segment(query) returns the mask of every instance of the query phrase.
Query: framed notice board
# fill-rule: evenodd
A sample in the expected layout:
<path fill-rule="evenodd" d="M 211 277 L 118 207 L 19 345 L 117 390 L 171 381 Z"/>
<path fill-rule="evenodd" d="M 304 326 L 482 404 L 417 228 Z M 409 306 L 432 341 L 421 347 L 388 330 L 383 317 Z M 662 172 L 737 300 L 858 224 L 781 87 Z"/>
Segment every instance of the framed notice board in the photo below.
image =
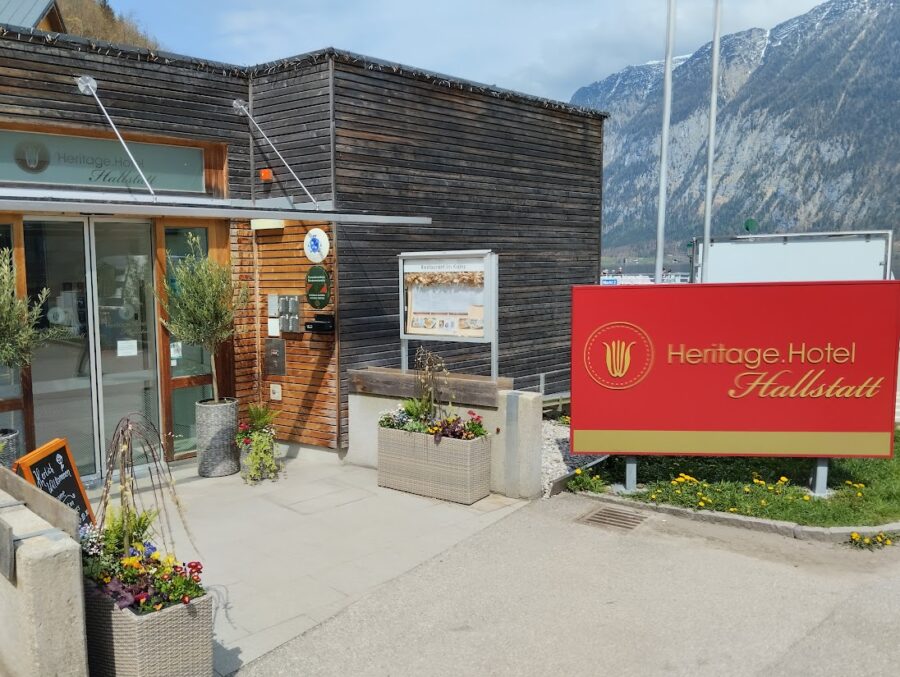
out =
<path fill-rule="evenodd" d="M 85 526 L 94 522 L 94 516 L 77 469 L 66 440 L 57 438 L 22 457 L 16 463 L 13 469 L 20 472 L 26 481 L 70 507 L 78 513 L 80 525 Z"/>
<path fill-rule="evenodd" d="M 401 368 L 408 369 L 408 340 L 462 342 L 491 344 L 491 376 L 497 379 L 499 367 L 498 317 L 499 287 L 498 255 L 489 250 L 457 250 L 453 251 L 407 252 L 399 254 L 399 315 L 401 346 Z"/>

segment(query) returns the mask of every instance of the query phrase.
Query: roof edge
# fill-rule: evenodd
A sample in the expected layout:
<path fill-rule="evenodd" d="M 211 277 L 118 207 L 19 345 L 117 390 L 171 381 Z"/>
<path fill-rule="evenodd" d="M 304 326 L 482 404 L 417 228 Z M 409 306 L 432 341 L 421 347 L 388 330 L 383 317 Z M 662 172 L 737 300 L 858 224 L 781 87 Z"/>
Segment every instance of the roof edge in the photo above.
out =
<path fill-rule="evenodd" d="M 66 34 L 46 32 L 33 28 L 0 24 L 0 39 L 28 42 L 41 42 L 47 45 L 131 60 L 140 61 L 246 79 L 304 68 L 326 62 L 330 58 L 362 69 L 389 73 L 429 83 L 441 88 L 479 94 L 503 100 L 525 103 L 547 109 L 595 119 L 605 119 L 610 116 L 607 112 L 485 84 L 394 62 L 384 60 L 330 47 L 248 67 L 197 58 L 161 50 L 153 50 Z"/>
<path fill-rule="evenodd" d="M 355 66 L 367 70 L 386 72 L 429 83 L 442 88 L 486 95 L 503 100 L 525 103 L 548 109 L 596 119 L 607 119 L 610 113 L 568 103 L 443 74 L 395 62 L 388 61 L 332 47 L 322 49 L 253 66 L 249 70 L 252 77 L 258 77 L 320 64 L 331 58 L 338 62 Z"/>
<path fill-rule="evenodd" d="M 247 79 L 251 70 L 246 67 L 202 59 L 160 50 L 154 50 L 62 33 L 45 32 L 34 28 L 0 24 L 0 39 L 31 43 L 40 42 L 49 46 L 66 48 L 82 52 L 88 52 L 131 60 L 155 63 L 198 71 L 211 72 Z"/>

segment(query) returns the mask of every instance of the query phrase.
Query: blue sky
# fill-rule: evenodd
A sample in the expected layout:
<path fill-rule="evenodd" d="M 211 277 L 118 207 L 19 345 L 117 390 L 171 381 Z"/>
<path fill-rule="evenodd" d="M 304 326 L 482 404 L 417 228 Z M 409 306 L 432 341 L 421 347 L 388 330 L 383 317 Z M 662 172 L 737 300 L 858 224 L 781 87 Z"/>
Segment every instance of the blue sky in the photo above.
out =
<path fill-rule="evenodd" d="M 382 0 L 366 2 L 354 0 L 110 0 L 115 10 L 132 16 L 170 51 L 239 64 L 254 64 L 330 46 L 550 98 L 568 100 L 576 89 L 629 65 L 663 57 L 666 0 Z M 816 0 L 723 0 L 723 33 L 754 27 L 769 28 L 820 3 Z M 712 0 L 678 0 L 677 54 L 688 54 L 712 38 Z"/>

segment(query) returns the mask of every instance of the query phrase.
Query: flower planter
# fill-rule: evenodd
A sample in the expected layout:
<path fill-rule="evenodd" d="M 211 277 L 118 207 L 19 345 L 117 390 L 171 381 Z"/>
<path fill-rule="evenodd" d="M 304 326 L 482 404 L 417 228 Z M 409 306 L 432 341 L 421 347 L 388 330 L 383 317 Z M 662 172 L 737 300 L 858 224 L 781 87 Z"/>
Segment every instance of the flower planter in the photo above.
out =
<path fill-rule="evenodd" d="M 407 492 L 469 505 L 487 496 L 490 492 L 491 449 L 489 437 L 482 437 L 471 440 L 443 438 L 437 443 L 432 435 L 379 427 L 378 434 L 378 485 Z"/>
<path fill-rule="evenodd" d="M 212 597 L 208 594 L 192 600 L 188 605 L 180 604 L 153 613 L 138 615 L 127 609 L 119 609 L 111 598 L 104 594 L 90 581 L 85 581 L 85 611 L 89 668 L 91 677 L 160 677 L 164 675 L 213 675 L 213 630 Z"/>
<path fill-rule="evenodd" d="M 235 398 L 224 398 L 217 402 L 207 400 L 196 403 L 196 420 L 198 475 L 205 477 L 219 477 L 237 473 L 240 469 L 239 453 L 234 442 L 234 437 L 237 425 L 238 404 Z"/>
<path fill-rule="evenodd" d="M 0 428 L 0 465 L 11 469 L 13 463 L 20 457 L 19 445 L 19 435 L 18 431 L 6 428 Z"/>

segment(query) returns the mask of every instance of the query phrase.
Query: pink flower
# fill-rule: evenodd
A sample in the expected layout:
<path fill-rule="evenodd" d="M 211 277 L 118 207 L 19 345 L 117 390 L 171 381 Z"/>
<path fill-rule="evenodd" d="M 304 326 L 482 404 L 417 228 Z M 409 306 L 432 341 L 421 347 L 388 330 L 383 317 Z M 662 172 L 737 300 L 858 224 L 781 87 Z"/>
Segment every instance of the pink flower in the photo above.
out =
<path fill-rule="evenodd" d="M 241 422 L 239 426 L 239 430 L 244 431 L 245 431 L 249 430 L 249 426 L 250 425 L 245 422 Z"/>
<path fill-rule="evenodd" d="M 243 440 L 243 444 L 247 445 L 251 444 L 251 438 L 249 437 L 245 437 Z"/>

